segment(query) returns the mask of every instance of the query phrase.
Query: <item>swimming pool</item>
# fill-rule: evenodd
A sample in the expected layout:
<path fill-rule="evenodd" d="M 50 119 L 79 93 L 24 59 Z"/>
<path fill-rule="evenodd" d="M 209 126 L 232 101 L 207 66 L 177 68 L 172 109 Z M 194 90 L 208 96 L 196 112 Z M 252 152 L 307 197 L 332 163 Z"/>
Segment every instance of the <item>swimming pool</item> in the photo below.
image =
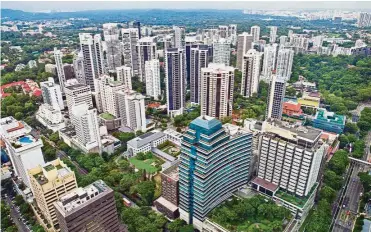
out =
<path fill-rule="evenodd" d="M 23 137 L 18 140 L 20 143 L 32 143 L 33 141 L 27 136 Z"/>

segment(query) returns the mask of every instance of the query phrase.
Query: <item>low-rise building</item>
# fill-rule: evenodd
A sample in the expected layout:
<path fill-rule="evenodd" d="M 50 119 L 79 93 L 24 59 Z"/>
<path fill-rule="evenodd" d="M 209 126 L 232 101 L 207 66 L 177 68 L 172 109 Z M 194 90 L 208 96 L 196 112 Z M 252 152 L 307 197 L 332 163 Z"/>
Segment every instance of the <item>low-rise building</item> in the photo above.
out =
<path fill-rule="evenodd" d="M 301 108 L 301 104 L 296 102 L 290 101 L 283 103 L 283 115 L 290 117 L 301 118 L 303 117 L 303 112 Z"/>
<path fill-rule="evenodd" d="M 167 139 L 175 144 L 179 146 L 181 146 L 182 137 L 182 133 L 180 133 L 174 130 L 169 128 L 162 132 L 167 135 Z"/>
<path fill-rule="evenodd" d="M 145 134 L 144 134 L 133 139 L 127 142 L 127 148 L 128 156 L 130 157 L 134 156 L 138 153 L 141 152 L 145 153 L 151 151 L 152 147 L 156 147 L 166 141 L 167 141 L 167 135 L 162 132 L 149 132 Z"/>
<path fill-rule="evenodd" d="M 107 112 L 106 112 L 99 115 L 99 122 L 107 127 L 107 130 L 115 130 L 121 127 L 121 118 L 119 118 Z"/>
<path fill-rule="evenodd" d="M 345 125 L 346 118 L 344 115 L 340 115 L 333 113 L 335 112 L 330 112 L 325 109 L 319 109 L 317 112 L 313 121 L 313 127 L 327 131 L 332 132 L 339 134 L 343 132 Z"/>
<path fill-rule="evenodd" d="M 40 105 L 39 109 L 36 114 L 36 119 L 43 125 L 54 132 L 58 131 L 66 126 L 65 125 L 65 124 L 61 110 L 58 108 L 53 108 L 51 105 L 47 104 L 44 104 Z"/>

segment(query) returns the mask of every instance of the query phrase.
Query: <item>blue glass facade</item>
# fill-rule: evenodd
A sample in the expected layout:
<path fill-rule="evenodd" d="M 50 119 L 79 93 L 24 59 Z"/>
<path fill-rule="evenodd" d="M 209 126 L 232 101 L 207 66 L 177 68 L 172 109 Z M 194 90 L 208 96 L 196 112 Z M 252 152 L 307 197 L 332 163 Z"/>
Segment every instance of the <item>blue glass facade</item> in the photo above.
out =
<path fill-rule="evenodd" d="M 235 190 L 248 183 L 248 172 L 250 163 L 252 140 L 252 134 L 245 131 L 232 136 L 225 131 L 220 121 L 214 118 L 202 116 L 191 122 L 188 131 L 184 134 L 182 144 L 182 150 L 180 158 L 181 162 L 179 168 L 179 189 L 180 209 L 188 213 L 188 222 L 192 224 L 194 218 L 203 221 L 209 212 L 230 196 Z"/>

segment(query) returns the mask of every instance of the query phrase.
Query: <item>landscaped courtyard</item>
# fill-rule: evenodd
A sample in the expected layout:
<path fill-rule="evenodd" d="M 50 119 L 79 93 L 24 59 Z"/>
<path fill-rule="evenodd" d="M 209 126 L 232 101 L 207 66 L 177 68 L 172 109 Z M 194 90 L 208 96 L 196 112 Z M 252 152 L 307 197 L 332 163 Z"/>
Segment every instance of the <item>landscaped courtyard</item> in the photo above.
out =
<path fill-rule="evenodd" d="M 180 148 L 171 142 L 169 141 L 167 141 L 162 144 L 158 145 L 158 147 L 157 148 L 166 153 L 174 157 L 175 157 L 179 156 L 180 152 Z"/>
<path fill-rule="evenodd" d="M 135 166 L 136 169 L 143 170 L 150 174 L 153 174 L 161 170 L 161 165 L 165 162 L 160 159 L 156 157 L 151 153 L 143 154 L 143 155 L 138 153 L 137 156 L 130 158 L 129 159 L 130 163 Z"/>

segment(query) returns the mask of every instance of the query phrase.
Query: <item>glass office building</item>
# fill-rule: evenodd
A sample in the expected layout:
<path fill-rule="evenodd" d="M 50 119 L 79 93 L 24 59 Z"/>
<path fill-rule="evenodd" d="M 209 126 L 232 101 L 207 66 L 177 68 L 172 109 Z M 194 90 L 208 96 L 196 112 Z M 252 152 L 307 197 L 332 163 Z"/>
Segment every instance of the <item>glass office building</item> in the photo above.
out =
<path fill-rule="evenodd" d="M 241 128 L 230 124 L 223 125 L 220 121 L 215 118 L 207 116 L 201 116 L 190 123 L 189 130 L 183 135 L 182 146 L 182 150 L 180 158 L 181 162 L 179 166 L 179 181 L 180 217 L 184 220 L 198 228 L 207 215 L 210 211 L 232 195 L 233 192 L 248 182 L 248 178 L 251 153 L 252 139 L 252 133 Z"/>

